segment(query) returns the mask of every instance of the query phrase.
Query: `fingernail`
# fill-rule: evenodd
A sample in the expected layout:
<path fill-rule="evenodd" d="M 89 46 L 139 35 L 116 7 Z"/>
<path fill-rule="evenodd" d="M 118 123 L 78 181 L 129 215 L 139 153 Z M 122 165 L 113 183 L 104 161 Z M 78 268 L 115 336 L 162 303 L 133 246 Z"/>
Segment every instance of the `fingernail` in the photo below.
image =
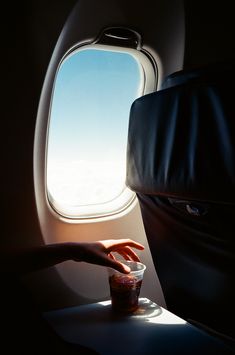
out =
<path fill-rule="evenodd" d="M 125 272 L 129 273 L 131 271 L 130 267 L 127 266 L 123 264 Z"/>

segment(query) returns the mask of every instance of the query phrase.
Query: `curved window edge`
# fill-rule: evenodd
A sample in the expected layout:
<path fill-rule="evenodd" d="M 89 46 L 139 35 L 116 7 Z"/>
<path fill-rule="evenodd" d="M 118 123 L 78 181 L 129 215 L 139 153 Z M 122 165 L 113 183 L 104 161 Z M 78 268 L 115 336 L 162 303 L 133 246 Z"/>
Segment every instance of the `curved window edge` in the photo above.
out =
<path fill-rule="evenodd" d="M 123 192 L 116 198 L 114 200 L 107 203 L 97 205 L 95 206 L 100 206 L 100 212 L 97 207 L 97 213 L 92 212 L 92 206 L 85 206 L 85 208 L 79 207 L 74 206 L 74 209 L 69 205 L 66 214 L 66 208 L 63 204 L 63 213 L 61 213 L 61 208 L 60 204 L 53 200 L 53 198 L 47 194 L 47 204 L 52 214 L 56 217 L 71 223 L 76 222 L 90 222 L 91 220 L 96 221 L 102 221 L 108 218 L 115 218 L 119 217 L 119 215 L 128 213 L 134 207 L 137 200 L 136 193 L 132 191 L 126 187 Z M 104 205 L 109 212 L 102 212 Z M 119 208 L 115 207 L 118 198 Z M 88 207 L 90 207 L 91 213 L 88 213 Z M 53 206 L 51 201 L 54 201 Z M 79 210 L 79 216 L 77 215 Z"/>
<path fill-rule="evenodd" d="M 141 75 L 143 78 L 143 88 L 138 96 L 141 96 L 147 94 L 155 90 L 157 86 L 157 81 L 158 75 L 157 70 L 157 66 L 155 62 L 148 51 L 140 49 L 135 49 L 126 47 L 89 43 L 85 43 L 85 44 L 73 46 L 62 58 L 58 66 L 54 80 L 52 94 L 51 93 L 49 116 L 47 124 L 45 159 L 45 193 L 47 204 L 51 211 L 55 216 L 68 222 L 74 221 L 79 222 L 91 220 L 98 221 L 114 217 L 118 218 L 120 214 L 127 213 L 133 208 L 135 207 L 136 198 L 136 194 L 127 187 L 125 185 L 123 192 L 118 196 L 109 202 L 95 205 L 97 212 L 90 212 L 94 209 L 93 205 L 79 206 L 68 206 L 62 205 L 55 201 L 49 192 L 47 182 L 47 164 L 48 144 L 51 110 L 57 75 L 63 62 L 77 51 L 82 51 L 88 49 L 96 49 L 131 54 L 138 63 L 141 69 Z M 102 212 L 105 206 L 107 212 Z"/>

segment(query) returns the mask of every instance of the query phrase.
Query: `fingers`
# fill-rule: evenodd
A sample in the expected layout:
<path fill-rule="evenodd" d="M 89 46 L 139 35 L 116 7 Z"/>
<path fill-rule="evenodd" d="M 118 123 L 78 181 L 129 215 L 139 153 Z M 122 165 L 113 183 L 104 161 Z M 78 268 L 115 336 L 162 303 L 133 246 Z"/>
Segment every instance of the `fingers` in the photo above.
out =
<path fill-rule="evenodd" d="M 106 240 L 100 241 L 107 251 L 111 252 L 112 251 L 120 250 L 120 248 L 127 247 L 135 248 L 136 249 L 140 250 L 144 250 L 144 246 L 141 244 L 130 239 L 117 239 L 113 240 Z"/>
<path fill-rule="evenodd" d="M 135 248 L 139 250 L 143 250 L 144 246 L 139 243 L 134 241 L 130 239 L 116 239 L 114 240 L 106 240 L 98 241 L 94 243 L 83 243 L 83 255 L 82 253 L 83 258 L 78 259 L 80 260 L 88 262 L 95 264 L 113 268 L 121 272 L 126 274 L 130 272 L 130 268 L 126 265 L 121 262 L 121 260 L 117 260 L 114 254 L 115 252 L 121 256 L 126 260 L 139 262 L 140 261 L 139 257 L 136 253 L 132 248 Z"/>
<path fill-rule="evenodd" d="M 122 263 L 121 262 L 111 258 L 109 258 L 109 261 L 107 266 L 115 269 L 120 272 L 127 274 L 132 270 L 126 265 Z"/>
<path fill-rule="evenodd" d="M 116 250 L 115 252 L 121 255 L 124 259 L 134 261 L 140 261 L 140 260 L 139 256 L 129 247 L 127 246 Z"/>
<path fill-rule="evenodd" d="M 121 261 L 116 260 L 115 255 L 114 257 L 113 253 L 116 253 L 123 257 L 126 260 L 139 262 L 140 260 L 139 256 L 137 254 L 132 248 L 135 248 L 139 250 L 143 250 L 144 246 L 141 244 L 130 239 L 119 239 L 117 240 L 109 240 L 101 241 L 101 242 L 105 248 L 108 253 L 109 258 L 113 259 L 112 260 L 113 265 L 117 265 L 113 267 L 115 268 L 119 267 L 119 271 L 124 272 L 126 273 L 129 268 L 125 265 L 121 263 Z"/>
<path fill-rule="evenodd" d="M 117 239 L 117 244 L 119 247 L 123 246 L 127 246 L 138 249 L 139 250 L 143 250 L 144 248 L 145 247 L 141 244 L 130 239 L 119 239 L 118 241 Z"/>

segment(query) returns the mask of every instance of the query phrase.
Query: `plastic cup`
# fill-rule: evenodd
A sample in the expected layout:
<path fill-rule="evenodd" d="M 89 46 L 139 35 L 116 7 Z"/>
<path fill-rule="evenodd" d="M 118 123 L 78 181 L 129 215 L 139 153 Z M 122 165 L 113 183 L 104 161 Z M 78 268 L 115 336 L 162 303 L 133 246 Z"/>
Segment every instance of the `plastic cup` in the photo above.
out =
<path fill-rule="evenodd" d="M 110 294 L 111 298 L 112 309 L 117 312 L 122 313 L 132 313 L 138 309 L 138 303 L 140 291 L 145 270 L 146 266 L 140 262 L 130 261 L 121 261 L 125 264 L 130 267 L 131 271 L 129 274 L 124 274 L 114 269 L 110 268 L 108 269 L 109 275 Z"/>

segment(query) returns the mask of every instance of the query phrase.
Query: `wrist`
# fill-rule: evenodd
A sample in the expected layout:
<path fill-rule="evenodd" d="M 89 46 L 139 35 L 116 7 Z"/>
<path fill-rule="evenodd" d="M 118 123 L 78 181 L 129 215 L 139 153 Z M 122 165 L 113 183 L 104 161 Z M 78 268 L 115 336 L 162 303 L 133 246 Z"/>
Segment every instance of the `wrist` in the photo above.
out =
<path fill-rule="evenodd" d="M 83 249 L 81 245 L 81 243 L 75 242 L 64 242 L 66 243 L 61 243 L 59 246 L 59 250 L 58 250 L 60 258 L 61 258 L 61 262 L 70 260 L 81 261 L 83 260 Z"/>

